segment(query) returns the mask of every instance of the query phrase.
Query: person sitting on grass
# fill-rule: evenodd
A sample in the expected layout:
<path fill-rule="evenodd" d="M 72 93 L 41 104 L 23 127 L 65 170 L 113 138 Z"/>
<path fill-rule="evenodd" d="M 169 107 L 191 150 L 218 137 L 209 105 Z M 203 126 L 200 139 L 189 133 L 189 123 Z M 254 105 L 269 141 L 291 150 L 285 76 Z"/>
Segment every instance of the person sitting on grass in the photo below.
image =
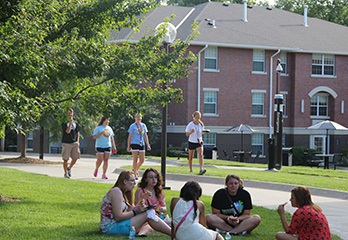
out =
<path fill-rule="evenodd" d="M 121 172 L 114 186 L 107 192 L 102 201 L 101 208 L 100 232 L 108 234 L 129 235 L 131 226 L 135 226 L 136 233 L 139 233 L 139 231 L 146 222 L 155 230 L 168 235 L 171 235 L 171 228 L 161 219 L 155 215 L 154 209 L 148 210 L 144 204 L 144 201 L 148 195 L 144 195 L 144 198 L 136 205 L 133 204 L 133 189 L 135 185 L 135 180 L 134 173 L 126 170 Z"/>
<path fill-rule="evenodd" d="M 332 239 L 328 223 L 326 218 L 320 207 L 312 202 L 310 192 L 307 187 L 300 186 L 291 190 L 291 196 L 290 200 L 292 207 L 298 208 L 294 213 L 289 226 L 285 217 L 284 212 L 284 207 L 287 203 L 287 202 L 278 206 L 278 213 L 280 216 L 283 227 L 286 232 L 278 232 L 276 235 L 276 239 L 281 240 L 296 240 L 315 239 L 330 240 Z"/>
<path fill-rule="evenodd" d="M 203 191 L 197 181 L 189 181 L 181 188 L 180 197 L 174 197 L 171 202 L 170 209 L 172 216 L 172 239 L 181 240 L 193 239 L 216 240 L 223 240 L 223 238 L 220 234 L 216 232 L 206 228 L 205 206 L 203 202 L 199 201 L 199 199 Z"/>
<path fill-rule="evenodd" d="M 142 199 L 146 198 L 145 203 L 146 206 L 155 206 L 154 209 L 157 215 L 162 216 L 167 211 L 166 204 L 164 199 L 165 195 L 162 188 L 163 182 L 162 176 L 157 169 L 151 168 L 147 168 L 143 174 L 140 183 L 138 183 L 138 188 L 135 193 L 135 204 L 138 204 Z M 153 229 L 147 224 L 145 224 L 140 232 L 143 234 L 147 235 L 153 232 Z M 170 220 L 165 223 L 170 224 Z M 143 196 L 148 195 L 150 196 Z"/>
<path fill-rule="evenodd" d="M 212 210 L 212 214 L 207 214 L 207 226 L 212 229 L 218 229 L 224 232 L 229 232 L 233 235 L 236 235 L 249 233 L 258 226 L 261 221 L 260 215 L 251 215 L 252 203 L 250 194 L 244 189 L 244 184 L 238 175 L 234 174 L 230 174 L 226 177 L 225 182 L 226 188 L 219 189 L 216 193 L 215 191 L 211 204 Z"/>

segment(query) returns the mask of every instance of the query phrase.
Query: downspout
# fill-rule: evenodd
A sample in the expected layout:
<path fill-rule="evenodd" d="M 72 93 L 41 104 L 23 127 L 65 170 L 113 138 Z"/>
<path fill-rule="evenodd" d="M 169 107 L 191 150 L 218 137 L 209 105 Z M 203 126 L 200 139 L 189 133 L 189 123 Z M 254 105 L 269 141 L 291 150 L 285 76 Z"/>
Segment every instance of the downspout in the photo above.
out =
<path fill-rule="evenodd" d="M 208 44 L 206 44 L 205 47 L 198 52 L 198 91 L 197 98 L 198 96 L 197 101 L 197 111 L 200 111 L 200 90 L 201 74 L 201 52 L 203 52 L 208 46 Z"/>
<path fill-rule="evenodd" d="M 273 107 L 272 109 L 273 103 L 273 96 L 272 98 L 273 92 L 272 93 L 273 87 L 273 68 L 272 70 L 273 63 L 273 59 L 276 55 L 280 53 L 280 49 L 278 49 L 278 51 L 274 54 L 271 56 L 270 61 L 270 96 L 269 94 L 270 99 L 269 120 L 269 137 L 272 138 L 272 128 L 273 130 L 272 123 L 272 113 Z"/>

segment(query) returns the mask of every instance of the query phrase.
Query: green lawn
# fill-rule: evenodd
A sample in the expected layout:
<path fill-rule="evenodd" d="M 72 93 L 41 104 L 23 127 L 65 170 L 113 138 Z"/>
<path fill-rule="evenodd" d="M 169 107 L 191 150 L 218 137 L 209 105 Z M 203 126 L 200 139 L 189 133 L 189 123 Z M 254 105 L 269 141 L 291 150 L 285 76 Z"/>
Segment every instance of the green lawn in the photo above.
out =
<path fill-rule="evenodd" d="M 221 177 L 225 178 L 230 173 L 237 173 L 242 179 L 268 182 L 292 184 L 295 185 L 302 185 L 321 188 L 344 191 L 348 191 L 348 170 L 340 170 L 326 169 L 314 167 L 312 168 L 304 166 L 291 166 L 293 167 L 283 166 L 281 171 L 277 172 L 260 171 L 254 170 L 234 169 L 207 168 L 207 176 Z M 203 161 L 207 165 L 223 166 L 244 167 L 267 169 L 269 167 L 265 164 L 261 164 L 243 163 L 231 161 L 215 160 L 208 159 Z M 166 173 L 189 174 L 188 167 L 172 166 L 166 165 Z M 198 174 L 199 170 L 197 167 L 194 167 L 194 174 Z M 144 170 L 150 166 L 142 166 L 139 170 Z M 187 160 L 180 160 L 179 163 L 187 163 Z M 194 158 L 194 163 L 198 165 L 198 160 Z M 124 166 L 124 168 L 131 169 L 131 166 Z M 160 166 L 151 166 L 155 168 L 160 169 Z"/>

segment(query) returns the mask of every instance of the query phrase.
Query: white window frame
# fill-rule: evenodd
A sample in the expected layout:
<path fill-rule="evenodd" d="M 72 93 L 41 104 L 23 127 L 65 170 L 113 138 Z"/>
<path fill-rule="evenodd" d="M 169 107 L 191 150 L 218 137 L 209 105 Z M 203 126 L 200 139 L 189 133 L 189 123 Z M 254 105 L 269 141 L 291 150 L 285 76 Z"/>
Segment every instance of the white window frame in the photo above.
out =
<path fill-rule="evenodd" d="M 310 103 L 310 115 L 311 117 L 322 118 L 328 118 L 329 106 L 329 95 L 327 94 L 321 93 L 317 93 L 319 94 L 316 94 L 312 97 L 311 96 Z M 327 98 L 326 105 L 319 105 L 319 98 L 321 97 L 325 97 Z M 322 107 L 326 107 L 326 115 L 319 115 L 319 108 L 324 108 Z M 316 115 L 312 115 L 311 111 L 312 107 L 316 107 Z M 312 105 L 312 98 L 317 98 L 316 99 L 316 104 L 314 105 Z"/>
<path fill-rule="evenodd" d="M 283 72 L 282 70 L 281 75 L 287 75 L 287 53 L 285 52 L 281 52 L 280 58 L 281 62 L 280 63 L 283 69 Z"/>
<path fill-rule="evenodd" d="M 203 100 L 204 104 L 203 109 L 203 116 L 218 116 L 218 107 L 217 109 L 218 101 L 218 95 L 219 89 L 217 88 L 203 88 Z M 206 93 L 215 93 L 216 95 L 215 102 L 206 102 Z M 205 106 L 206 104 L 211 105 L 215 105 L 215 113 L 206 113 L 205 110 Z"/>
<path fill-rule="evenodd" d="M 279 93 L 283 95 L 283 117 L 287 117 L 287 104 L 288 98 L 287 100 L 288 96 L 288 92 L 284 92 L 282 91 Z"/>
<path fill-rule="evenodd" d="M 203 134 L 204 147 L 205 146 L 216 146 L 216 133 L 207 133 Z"/>
<path fill-rule="evenodd" d="M 204 70 L 207 71 L 217 71 L 218 69 L 218 48 L 216 47 L 209 47 L 204 50 L 204 59 L 205 57 L 204 66 Z M 207 60 L 215 60 L 216 64 L 215 68 L 211 68 L 207 67 L 206 62 L 207 64 Z"/>
<path fill-rule="evenodd" d="M 260 117 L 260 116 L 264 117 L 265 115 L 265 95 L 266 91 L 262 90 L 252 90 L 252 95 L 251 93 L 252 99 L 251 116 L 256 117 Z M 253 97 L 255 94 L 259 94 L 263 96 L 263 102 L 261 103 L 255 103 L 254 104 Z M 261 105 L 262 107 L 262 114 L 256 114 L 252 112 L 253 110 L 253 106 L 255 105 Z"/>
<path fill-rule="evenodd" d="M 265 50 L 261 50 L 255 49 L 253 51 L 253 68 L 252 72 L 255 73 L 265 73 Z M 254 63 L 262 63 L 262 70 L 255 70 L 254 67 Z"/>
<path fill-rule="evenodd" d="M 312 76 L 323 76 L 334 77 L 335 75 L 335 55 L 316 54 L 312 54 Z M 321 73 L 319 74 L 315 73 L 314 75 L 313 71 L 313 67 L 316 66 L 320 66 L 321 68 Z M 333 73 L 331 74 L 325 74 L 325 67 L 332 67 L 333 69 Z M 332 60 L 332 63 L 328 63 L 329 60 L 331 61 Z M 332 59 L 328 59 L 328 58 L 332 58 Z"/>
<path fill-rule="evenodd" d="M 264 134 L 260 134 L 258 133 L 256 134 L 252 134 L 251 141 L 251 146 L 253 150 L 253 146 L 257 146 L 260 147 L 261 145 L 261 155 L 264 155 Z M 256 140 L 261 140 L 261 142 L 259 142 L 255 143 L 256 139 L 255 139 L 257 135 L 258 139 Z M 258 153 L 256 152 L 252 152 L 252 155 L 256 155 Z M 261 135 L 261 139 L 259 138 Z"/>

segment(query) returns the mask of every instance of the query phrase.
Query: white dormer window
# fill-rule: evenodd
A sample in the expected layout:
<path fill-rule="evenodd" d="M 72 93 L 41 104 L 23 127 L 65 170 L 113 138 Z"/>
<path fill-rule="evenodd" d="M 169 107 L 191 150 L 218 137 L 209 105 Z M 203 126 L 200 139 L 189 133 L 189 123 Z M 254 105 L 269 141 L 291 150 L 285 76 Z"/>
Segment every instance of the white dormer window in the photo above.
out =
<path fill-rule="evenodd" d="M 205 49 L 205 70 L 217 70 L 217 55 L 218 49 L 215 47 L 207 47 L 209 48 Z"/>
<path fill-rule="evenodd" d="M 263 50 L 253 50 L 253 72 L 265 72 L 265 51 Z"/>

